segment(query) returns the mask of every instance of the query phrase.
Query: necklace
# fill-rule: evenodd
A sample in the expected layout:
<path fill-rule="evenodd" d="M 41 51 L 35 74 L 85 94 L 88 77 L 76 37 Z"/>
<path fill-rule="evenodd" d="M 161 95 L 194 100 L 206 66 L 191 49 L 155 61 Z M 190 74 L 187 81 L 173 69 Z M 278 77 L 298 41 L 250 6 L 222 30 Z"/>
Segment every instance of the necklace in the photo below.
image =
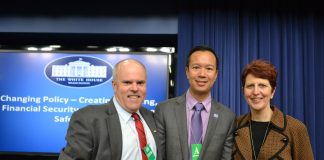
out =
<path fill-rule="evenodd" d="M 258 155 L 256 155 L 255 150 L 252 131 L 252 127 L 251 123 L 252 123 L 250 120 L 250 126 L 249 124 L 250 129 L 250 133 L 252 148 L 253 156 L 254 160 L 257 160 L 259 155 L 259 152 Z M 266 128 L 265 133 L 264 133 L 262 142 L 260 148 L 261 150 L 261 148 L 265 141 L 268 130 L 269 129 L 270 121 L 269 121 Z M 258 151 L 260 152 L 260 150 Z"/>

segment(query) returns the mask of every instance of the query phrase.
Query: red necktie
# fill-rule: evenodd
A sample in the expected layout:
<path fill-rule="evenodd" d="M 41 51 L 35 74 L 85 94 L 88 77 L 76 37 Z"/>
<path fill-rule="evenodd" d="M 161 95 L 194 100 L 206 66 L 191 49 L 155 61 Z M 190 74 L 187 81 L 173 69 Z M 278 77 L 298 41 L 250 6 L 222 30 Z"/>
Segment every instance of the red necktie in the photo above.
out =
<path fill-rule="evenodd" d="M 148 160 L 148 159 L 144 151 L 144 147 L 145 147 L 147 143 L 144 129 L 143 125 L 138 114 L 136 113 L 132 113 L 132 117 L 134 118 L 135 122 L 135 124 L 138 135 L 140 143 L 141 150 L 142 156 L 142 160 Z"/>

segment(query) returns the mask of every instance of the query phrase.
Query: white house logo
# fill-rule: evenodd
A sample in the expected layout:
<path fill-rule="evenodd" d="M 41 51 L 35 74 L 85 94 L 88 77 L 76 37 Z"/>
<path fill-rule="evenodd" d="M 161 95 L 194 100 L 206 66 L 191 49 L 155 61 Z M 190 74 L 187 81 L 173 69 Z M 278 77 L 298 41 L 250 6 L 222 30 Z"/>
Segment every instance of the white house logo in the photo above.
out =
<path fill-rule="evenodd" d="M 45 69 L 45 75 L 52 81 L 59 84 L 72 87 L 89 87 L 98 85 L 104 83 L 109 80 L 112 76 L 112 68 L 110 64 L 104 61 L 97 58 L 84 56 L 74 56 L 70 57 L 66 57 L 59 59 L 55 60 L 47 65 Z"/>

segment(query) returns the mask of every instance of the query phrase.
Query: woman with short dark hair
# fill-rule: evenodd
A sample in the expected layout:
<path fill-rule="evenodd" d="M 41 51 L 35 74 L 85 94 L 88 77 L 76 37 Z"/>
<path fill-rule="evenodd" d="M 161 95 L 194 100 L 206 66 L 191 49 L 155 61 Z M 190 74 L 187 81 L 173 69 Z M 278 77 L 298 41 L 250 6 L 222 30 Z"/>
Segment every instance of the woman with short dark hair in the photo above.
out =
<path fill-rule="evenodd" d="M 286 115 L 276 107 L 270 104 L 275 93 L 277 82 L 277 70 L 270 62 L 262 60 L 254 60 L 247 65 L 246 65 L 242 73 L 241 79 L 244 96 L 250 108 L 250 112 L 242 116 L 237 119 L 237 128 L 234 133 L 235 137 L 234 141 L 235 141 L 233 152 L 233 159 L 259 160 L 276 159 L 284 159 L 309 160 L 314 159 L 307 129 L 302 122 L 288 115 Z"/>

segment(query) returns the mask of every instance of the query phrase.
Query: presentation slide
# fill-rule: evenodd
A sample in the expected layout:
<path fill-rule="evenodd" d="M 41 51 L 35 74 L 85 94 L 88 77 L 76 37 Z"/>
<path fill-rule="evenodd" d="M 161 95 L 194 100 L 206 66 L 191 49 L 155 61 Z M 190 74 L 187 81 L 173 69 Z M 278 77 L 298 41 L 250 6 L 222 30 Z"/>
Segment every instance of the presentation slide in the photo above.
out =
<path fill-rule="evenodd" d="M 147 97 L 142 105 L 153 112 L 158 103 L 167 99 L 168 95 L 168 54 L 120 53 L 62 52 L 40 53 L 9 51 L 0 51 L 0 58 L 0 152 L 39 153 L 59 153 L 66 143 L 65 137 L 69 121 L 73 112 L 87 105 L 107 103 L 113 96 L 112 79 L 112 71 L 115 64 L 119 61 L 128 58 L 133 58 L 142 62 L 146 67 L 148 75 L 147 86 Z"/>

